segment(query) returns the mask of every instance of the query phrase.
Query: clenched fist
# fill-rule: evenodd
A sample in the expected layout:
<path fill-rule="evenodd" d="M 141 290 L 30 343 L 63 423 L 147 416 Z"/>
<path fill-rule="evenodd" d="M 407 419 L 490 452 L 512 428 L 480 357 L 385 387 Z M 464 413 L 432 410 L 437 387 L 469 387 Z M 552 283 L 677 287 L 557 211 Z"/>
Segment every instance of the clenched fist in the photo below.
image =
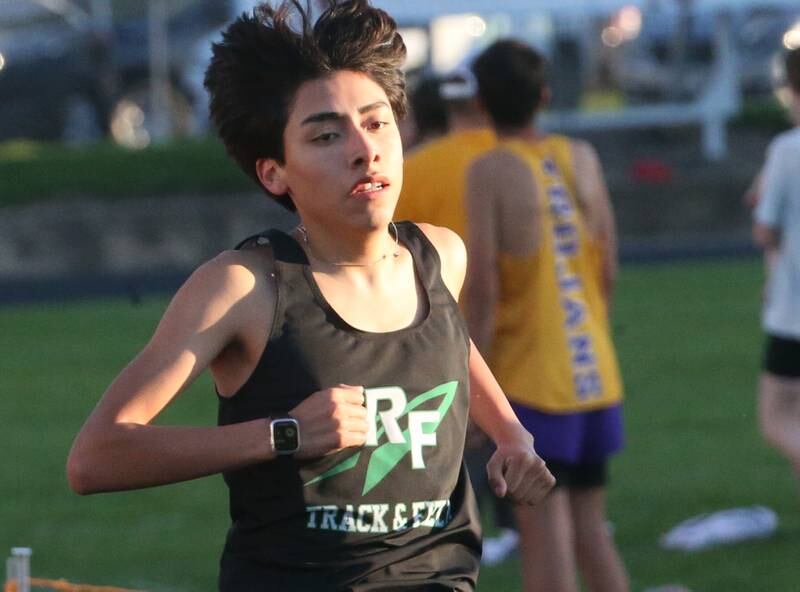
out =
<path fill-rule="evenodd" d="M 321 390 L 314 393 L 289 412 L 299 422 L 301 438 L 299 450 L 294 455 L 298 458 L 313 458 L 323 456 L 345 448 L 364 446 L 368 429 L 367 414 L 364 404 L 364 387 L 340 384 L 335 387 Z"/>
<path fill-rule="evenodd" d="M 543 499 L 555 484 L 555 479 L 546 466 L 544 461 L 536 453 L 533 446 L 533 437 L 523 429 L 520 434 L 505 441 L 497 444 L 497 449 L 487 464 L 487 472 L 490 484 L 495 494 L 499 497 L 508 497 L 513 503 L 534 505 Z"/>

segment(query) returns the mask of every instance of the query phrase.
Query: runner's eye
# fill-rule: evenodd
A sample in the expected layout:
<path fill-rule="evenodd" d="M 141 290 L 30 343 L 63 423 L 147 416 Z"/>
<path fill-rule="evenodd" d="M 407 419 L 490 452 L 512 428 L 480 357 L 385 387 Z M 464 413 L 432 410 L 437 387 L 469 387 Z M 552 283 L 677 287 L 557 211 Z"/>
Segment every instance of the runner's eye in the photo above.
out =
<path fill-rule="evenodd" d="M 335 139 L 339 135 L 335 132 L 326 132 L 312 138 L 312 142 L 321 144 L 328 143 Z"/>
<path fill-rule="evenodd" d="M 373 121 L 368 124 L 368 129 L 369 129 L 373 131 L 379 130 L 389 125 L 389 123 L 385 121 Z"/>

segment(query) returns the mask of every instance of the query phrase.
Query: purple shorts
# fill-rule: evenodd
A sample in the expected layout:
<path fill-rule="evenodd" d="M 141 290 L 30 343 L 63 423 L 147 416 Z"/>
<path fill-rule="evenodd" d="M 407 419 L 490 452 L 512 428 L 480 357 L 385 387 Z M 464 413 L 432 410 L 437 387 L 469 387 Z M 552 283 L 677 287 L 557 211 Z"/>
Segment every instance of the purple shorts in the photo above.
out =
<path fill-rule="evenodd" d="M 571 464 L 600 463 L 605 462 L 608 457 L 622 448 L 624 444 L 622 405 L 618 404 L 612 407 L 590 411 L 565 414 L 545 413 L 523 405 L 512 402 L 512 407 L 523 426 L 534 435 L 534 445 L 538 455 L 546 461 L 558 461 Z"/>

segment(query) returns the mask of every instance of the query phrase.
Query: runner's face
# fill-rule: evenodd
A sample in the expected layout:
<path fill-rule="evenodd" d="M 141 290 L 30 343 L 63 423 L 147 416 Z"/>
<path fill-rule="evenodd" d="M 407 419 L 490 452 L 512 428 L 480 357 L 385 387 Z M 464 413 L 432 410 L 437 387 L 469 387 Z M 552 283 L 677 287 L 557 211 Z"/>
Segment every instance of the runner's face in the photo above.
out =
<path fill-rule="evenodd" d="M 398 128 L 388 99 L 382 88 L 366 75 L 349 71 L 339 71 L 327 77 L 309 81 L 301 85 L 295 96 L 284 134 L 285 159 L 281 173 L 301 217 L 306 221 L 312 218 L 327 222 L 339 221 L 364 228 L 384 228 L 392 217 L 402 182 L 402 147 Z"/>

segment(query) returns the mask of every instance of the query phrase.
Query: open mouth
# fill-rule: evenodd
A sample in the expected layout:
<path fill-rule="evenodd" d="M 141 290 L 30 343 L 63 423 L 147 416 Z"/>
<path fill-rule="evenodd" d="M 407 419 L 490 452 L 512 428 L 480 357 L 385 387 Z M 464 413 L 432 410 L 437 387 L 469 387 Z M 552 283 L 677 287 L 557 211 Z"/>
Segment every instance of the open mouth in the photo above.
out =
<path fill-rule="evenodd" d="M 372 193 L 380 191 L 389 186 L 389 184 L 385 182 L 381 181 L 371 181 L 367 182 L 360 182 L 354 186 L 351 192 L 353 194 L 357 194 Z"/>

